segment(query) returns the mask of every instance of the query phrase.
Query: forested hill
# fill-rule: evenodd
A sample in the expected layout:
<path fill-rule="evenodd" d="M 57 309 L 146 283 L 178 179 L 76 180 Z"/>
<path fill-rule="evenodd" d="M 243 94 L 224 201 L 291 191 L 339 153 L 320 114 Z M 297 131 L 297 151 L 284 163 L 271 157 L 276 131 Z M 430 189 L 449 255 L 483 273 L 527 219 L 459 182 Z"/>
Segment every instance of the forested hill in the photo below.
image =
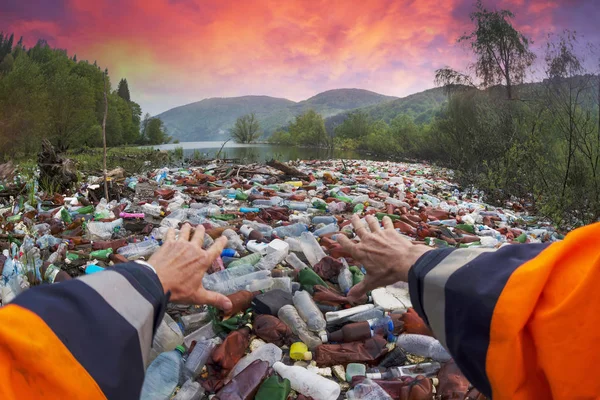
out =
<path fill-rule="evenodd" d="M 248 96 L 228 98 L 213 98 L 186 105 L 169 110 L 157 116 L 162 120 L 173 138 L 182 141 L 203 141 L 222 140 L 229 137 L 229 131 L 233 126 L 237 118 L 248 113 L 255 113 L 264 135 L 268 136 L 276 130 L 286 126 L 297 116 L 311 108 L 325 117 L 333 116 L 351 110 L 392 101 L 396 98 L 360 89 L 337 89 L 321 93 L 301 102 L 295 102 L 285 99 L 266 96 Z"/>

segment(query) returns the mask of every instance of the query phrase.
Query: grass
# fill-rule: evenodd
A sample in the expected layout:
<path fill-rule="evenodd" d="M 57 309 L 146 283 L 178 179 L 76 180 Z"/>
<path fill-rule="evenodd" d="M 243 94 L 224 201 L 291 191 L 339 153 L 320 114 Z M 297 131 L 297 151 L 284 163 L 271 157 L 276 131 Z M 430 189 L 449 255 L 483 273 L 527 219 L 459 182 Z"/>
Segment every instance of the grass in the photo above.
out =
<path fill-rule="evenodd" d="M 115 147 L 107 149 L 107 169 L 110 170 L 119 167 L 123 167 L 128 174 L 134 174 L 139 173 L 145 170 L 161 167 L 168 163 L 169 154 L 152 149 L 133 147 Z M 64 156 L 75 161 L 78 171 L 89 173 L 94 173 L 101 174 L 103 167 L 103 152 L 101 148 L 83 149 L 67 152 Z"/>

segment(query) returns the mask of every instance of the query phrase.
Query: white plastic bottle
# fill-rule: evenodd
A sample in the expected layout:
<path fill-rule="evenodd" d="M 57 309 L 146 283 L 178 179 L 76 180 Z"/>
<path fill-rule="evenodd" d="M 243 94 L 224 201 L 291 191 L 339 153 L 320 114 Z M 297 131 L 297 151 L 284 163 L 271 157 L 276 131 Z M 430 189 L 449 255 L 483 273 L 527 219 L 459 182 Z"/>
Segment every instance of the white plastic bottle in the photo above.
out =
<path fill-rule="evenodd" d="M 153 360 L 161 353 L 172 350 L 183 343 L 184 337 L 179 326 L 169 315 L 165 313 L 164 317 L 159 326 L 154 337 L 150 353 L 149 362 Z"/>
<path fill-rule="evenodd" d="M 280 362 L 276 362 L 273 367 L 276 372 L 282 377 L 290 381 L 292 389 L 306 396 L 311 397 L 315 400 L 328 400 L 337 399 L 341 392 L 339 384 L 299 366 L 287 366 Z"/>

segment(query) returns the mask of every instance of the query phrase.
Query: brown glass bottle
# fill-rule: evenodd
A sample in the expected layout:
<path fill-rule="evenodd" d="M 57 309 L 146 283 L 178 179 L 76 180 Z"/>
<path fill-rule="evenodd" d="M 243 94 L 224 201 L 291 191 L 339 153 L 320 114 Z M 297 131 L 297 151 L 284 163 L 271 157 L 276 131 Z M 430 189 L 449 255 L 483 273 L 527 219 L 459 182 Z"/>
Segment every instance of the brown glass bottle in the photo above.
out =
<path fill-rule="evenodd" d="M 333 344 L 324 344 L 316 347 L 313 352 L 314 356 L 313 358 L 319 367 L 331 366 L 340 364 L 345 365 L 349 363 L 360 363 L 373 364 L 377 362 L 383 355 L 387 353 L 387 340 L 378 335 L 361 342 L 358 341 L 349 343 Z"/>
<path fill-rule="evenodd" d="M 232 307 L 230 311 L 224 314 L 225 318 L 246 310 L 251 307 L 254 297 L 254 293 L 246 290 L 242 290 L 227 296 L 230 300 L 232 304 Z"/>
<path fill-rule="evenodd" d="M 255 360 L 236 376 L 218 392 L 214 398 L 216 400 L 252 400 L 256 394 L 263 381 L 267 376 L 270 369 L 269 362 L 260 360 Z"/>
<path fill-rule="evenodd" d="M 365 321 L 360 322 L 351 323 L 344 326 L 340 329 L 336 331 L 332 332 L 328 334 L 328 342 L 346 343 L 365 340 L 372 337 L 372 331 L 370 327 L 369 322 Z"/>

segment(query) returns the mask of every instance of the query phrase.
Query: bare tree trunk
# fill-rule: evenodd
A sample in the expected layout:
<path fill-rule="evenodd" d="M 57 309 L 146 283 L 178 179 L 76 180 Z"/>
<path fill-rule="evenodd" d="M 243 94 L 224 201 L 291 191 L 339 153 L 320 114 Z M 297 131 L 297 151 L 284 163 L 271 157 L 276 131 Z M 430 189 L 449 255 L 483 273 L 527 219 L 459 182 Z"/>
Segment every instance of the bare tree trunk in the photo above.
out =
<path fill-rule="evenodd" d="M 108 109 L 107 90 L 107 71 L 105 71 L 104 76 L 104 97 L 105 107 L 102 127 L 103 133 L 103 167 L 104 189 L 104 193 L 107 203 L 109 200 L 108 192 L 107 175 L 107 165 L 106 158 L 107 154 L 106 141 L 106 125 Z"/>

